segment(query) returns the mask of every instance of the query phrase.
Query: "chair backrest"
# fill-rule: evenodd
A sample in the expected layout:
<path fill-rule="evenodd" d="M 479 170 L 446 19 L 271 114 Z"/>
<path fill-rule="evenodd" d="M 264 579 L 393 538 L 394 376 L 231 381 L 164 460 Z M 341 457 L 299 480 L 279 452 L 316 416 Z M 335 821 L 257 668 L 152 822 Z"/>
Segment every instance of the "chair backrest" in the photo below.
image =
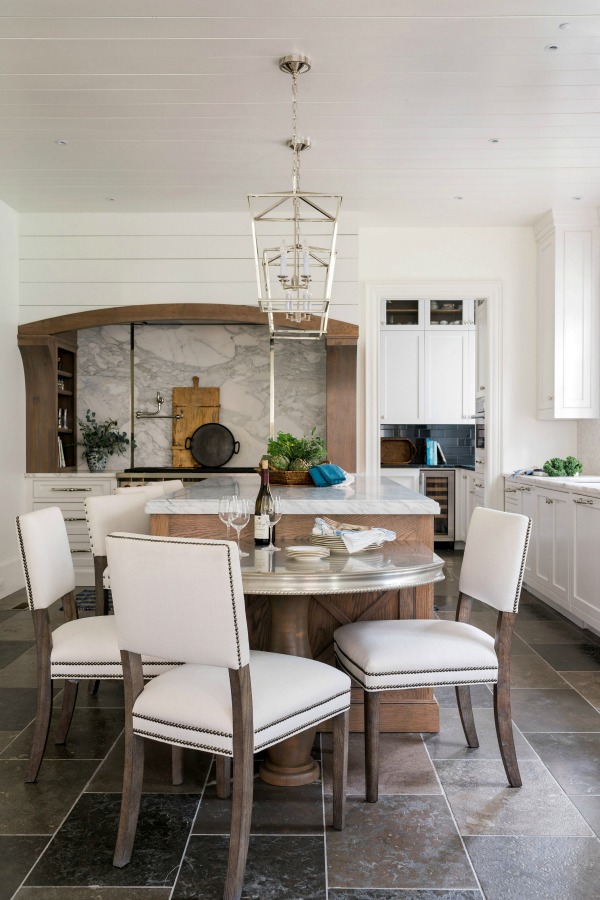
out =
<path fill-rule="evenodd" d="M 108 495 L 87 497 L 84 502 L 92 552 L 94 557 L 106 557 L 106 536 L 113 531 L 125 531 L 137 534 L 148 534 L 150 530 L 150 516 L 144 512 L 148 498 L 146 493 L 136 491 L 130 495 Z"/>
<path fill-rule="evenodd" d="M 220 666 L 237 669 L 250 661 L 244 598 L 238 549 L 234 542 L 170 537 L 142 537 L 121 533 L 109 535 L 106 541 L 118 640 L 121 649 L 183 662 Z"/>
<path fill-rule="evenodd" d="M 182 479 L 175 479 L 173 480 L 166 480 L 162 482 L 164 495 L 170 495 L 179 491 L 183 489 L 184 485 Z"/>
<path fill-rule="evenodd" d="M 504 612 L 517 613 L 532 521 L 526 516 L 480 507 L 476 507 L 473 513 L 468 531 L 460 576 L 459 587 L 461 592 Z"/>
<path fill-rule="evenodd" d="M 164 482 L 149 482 L 148 484 L 130 487 L 118 487 L 115 492 L 116 495 L 124 495 L 143 494 L 148 499 L 150 499 L 163 496 L 165 492 L 163 486 Z"/>
<path fill-rule="evenodd" d="M 25 580 L 28 603 L 31 610 L 47 608 L 54 602 L 75 589 L 75 575 L 66 527 L 61 510 L 57 507 L 48 507 L 18 516 L 16 520 L 17 531 Z"/>

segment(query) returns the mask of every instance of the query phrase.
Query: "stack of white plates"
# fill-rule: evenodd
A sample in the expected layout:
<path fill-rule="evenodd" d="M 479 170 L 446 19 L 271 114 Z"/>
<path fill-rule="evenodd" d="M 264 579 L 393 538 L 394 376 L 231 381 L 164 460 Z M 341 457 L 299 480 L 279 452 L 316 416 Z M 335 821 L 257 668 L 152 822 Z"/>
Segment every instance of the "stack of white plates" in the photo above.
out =
<path fill-rule="evenodd" d="M 285 549 L 286 558 L 299 561 L 312 561 L 325 558 L 329 556 L 330 552 L 329 548 L 325 547 L 295 545 Z"/>
<path fill-rule="evenodd" d="M 345 553 L 349 552 L 341 537 L 337 535 L 312 535 L 308 538 L 312 544 L 325 548 L 325 547 L 329 548 L 331 552 L 336 553 L 336 552 Z M 376 547 L 381 547 L 382 541 L 368 546 L 365 550 L 370 550 Z"/>

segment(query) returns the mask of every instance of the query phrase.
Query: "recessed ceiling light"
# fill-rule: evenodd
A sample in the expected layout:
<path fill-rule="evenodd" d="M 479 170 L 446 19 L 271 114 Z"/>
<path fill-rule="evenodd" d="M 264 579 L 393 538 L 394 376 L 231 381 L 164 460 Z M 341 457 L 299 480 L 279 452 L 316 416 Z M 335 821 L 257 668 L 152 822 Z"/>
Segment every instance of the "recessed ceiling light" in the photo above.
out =
<path fill-rule="evenodd" d="M 569 22 L 565 22 L 558 25 L 559 29 L 564 30 L 568 29 L 570 27 L 570 23 Z"/>
<path fill-rule="evenodd" d="M 493 143 L 499 143 L 499 139 L 497 138 L 490 138 L 488 142 Z"/>
<path fill-rule="evenodd" d="M 574 200 L 580 200 L 583 198 L 580 196 L 576 195 L 571 198 Z"/>
<path fill-rule="evenodd" d="M 453 199 L 458 200 L 462 200 L 464 199 L 463 196 L 460 196 L 458 195 L 453 197 L 455 198 Z"/>
<path fill-rule="evenodd" d="M 116 198 L 111 196 L 107 197 L 106 196 L 105 200 L 111 202 L 115 201 Z"/>
<path fill-rule="evenodd" d="M 559 49 L 558 46 L 559 45 L 551 44 L 550 45 L 546 45 L 545 48 L 546 51 L 556 51 Z"/>
<path fill-rule="evenodd" d="M 59 139 L 54 142 L 58 145 L 67 145 L 68 143 L 68 141 L 64 139 Z"/>

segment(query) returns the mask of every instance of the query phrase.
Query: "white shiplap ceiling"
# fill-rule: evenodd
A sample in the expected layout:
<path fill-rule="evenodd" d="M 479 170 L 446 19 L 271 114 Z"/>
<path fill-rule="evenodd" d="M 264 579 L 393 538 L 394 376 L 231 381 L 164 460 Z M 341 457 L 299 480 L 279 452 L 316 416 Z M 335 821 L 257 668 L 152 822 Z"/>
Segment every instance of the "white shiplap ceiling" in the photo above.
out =
<path fill-rule="evenodd" d="M 314 144 L 302 159 L 304 188 L 342 193 L 345 207 L 370 225 L 527 225 L 549 209 L 600 206 L 600 0 L 296 0 L 94 0 L 0 0 L 0 198 L 19 211 L 245 211 L 247 193 L 289 189 L 291 160 L 285 141 L 291 136 L 290 78 L 278 71 L 278 58 L 292 52 L 312 57 L 313 70 L 299 79 L 299 128 Z"/>

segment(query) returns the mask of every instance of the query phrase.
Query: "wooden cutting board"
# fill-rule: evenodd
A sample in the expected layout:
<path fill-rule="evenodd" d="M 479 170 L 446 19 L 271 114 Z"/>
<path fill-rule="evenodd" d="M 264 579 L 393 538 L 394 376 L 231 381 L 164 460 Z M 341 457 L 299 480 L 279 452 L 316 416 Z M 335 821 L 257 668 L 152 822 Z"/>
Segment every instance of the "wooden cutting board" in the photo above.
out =
<path fill-rule="evenodd" d="M 173 419 L 172 462 L 173 467 L 196 467 L 200 468 L 189 450 L 184 449 L 186 438 L 191 437 L 196 429 L 202 425 L 212 422 L 219 422 L 220 396 L 220 389 L 215 387 L 199 388 L 199 377 L 195 376 L 192 379 L 193 387 L 174 387 L 172 391 L 172 399 L 173 415 L 182 415 L 182 419 Z"/>

